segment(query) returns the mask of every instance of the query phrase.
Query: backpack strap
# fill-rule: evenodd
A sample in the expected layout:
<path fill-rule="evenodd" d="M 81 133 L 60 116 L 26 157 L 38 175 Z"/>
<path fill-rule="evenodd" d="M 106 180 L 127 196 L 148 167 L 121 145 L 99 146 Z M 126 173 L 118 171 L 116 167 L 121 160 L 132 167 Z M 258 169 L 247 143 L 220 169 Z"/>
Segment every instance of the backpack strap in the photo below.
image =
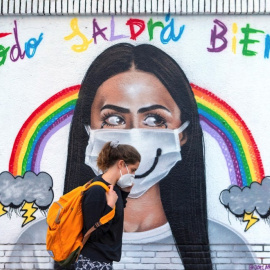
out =
<path fill-rule="evenodd" d="M 83 238 L 82 245 L 84 246 L 85 242 L 86 243 L 90 236 L 92 232 L 100 226 L 106 223 L 112 219 L 114 217 L 115 213 L 115 205 L 114 208 L 107 214 L 100 218 L 100 220 L 93 225 L 86 233 Z M 91 181 L 86 184 L 85 185 L 85 191 L 89 189 L 91 187 L 96 185 L 101 186 L 105 189 L 106 193 L 107 192 L 109 191 L 109 187 L 104 183 L 100 181 L 91 182 Z"/>
<path fill-rule="evenodd" d="M 92 232 L 96 230 L 101 224 L 98 222 L 90 228 L 84 236 L 82 241 L 82 245 L 83 247 L 89 238 Z"/>

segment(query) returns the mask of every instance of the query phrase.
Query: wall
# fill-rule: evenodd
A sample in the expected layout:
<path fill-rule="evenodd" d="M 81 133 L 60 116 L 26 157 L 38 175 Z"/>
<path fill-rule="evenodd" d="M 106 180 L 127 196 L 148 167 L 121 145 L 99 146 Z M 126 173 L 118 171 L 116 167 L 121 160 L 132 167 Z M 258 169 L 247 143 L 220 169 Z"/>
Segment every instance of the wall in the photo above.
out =
<path fill-rule="evenodd" d="M 2 17 L 0 23 L 1 139 L 0 216 L 0 269 L 53 269 L 53 261 L 49 257 L 44 244 L 46 230 L 45 217 L 51 203 L 62 195 L 64 187 L 70 125 L 81 83 L 89 66 L 100 53 L 112 45 L 125 42 L 135 45 L 150 44 L 160 49 L 173 58 L 183 70 L 191 85 L 198 107 L 205 145 L 206 193 L 183 194 L 192 189 L 190 182 L 179 176 L 175 166 L 163 176 L 157 176 L 157 180 L 166 179 L 154 185 L 166 183 L 162 200 L 168 220 L 171 212 L 164 204 L 170 196 L 176 196 L 171 202 L 182 224 L 187 224 L 190 228 L 180 227 L 190 235 L 194 234 L 203 238 L 208 228 L 213 269 L 268 269 L 270 264 L 269 253 L 270 246 L 269 229 L 269 192 L 268 166 L 270 159 L 268 148 L 270 129 L 267 121 L 269 117 L 268 101 L 269 97 L 269 38 L 270 30 L 268 19 L 262 16 L 182 16 L 163 16 L 101 17 Z M 147 230 L 125 233 L 122 260 L 114 265 L 116 269 L 184 269 L 173 241 L 170 229 L 164 225 L 153 231 L 154 225 L 150 222 Z M 207 200 L 207 225 L 195 217 L 206 218 L 206 210 L 202 205 Z M 153 218 L 152 222 L 162 223 L 162 213 Z M 146 101 L 141 97 L 134 96 L 133 100 L 140 104 Z M 129 95 L 119 95 L 118 101 L 124 101 Z M 136 215 L 126 211 L 131 220 L 135 220 Z M 142 208 L 137 207 L 138 216 L 142 216 Z M 179 166 L 187 159 L 184 154 Z M 145 89 L 145 95 L 155 96 Z M 155 123 L 160 120 L 155 111 Z M 201 163 L 193 163 L 194 167 L 200 167 Z M 185 107 L 179 107 L 182 113 Z M 187 258 L 194 255 L 186 254 Z"/>

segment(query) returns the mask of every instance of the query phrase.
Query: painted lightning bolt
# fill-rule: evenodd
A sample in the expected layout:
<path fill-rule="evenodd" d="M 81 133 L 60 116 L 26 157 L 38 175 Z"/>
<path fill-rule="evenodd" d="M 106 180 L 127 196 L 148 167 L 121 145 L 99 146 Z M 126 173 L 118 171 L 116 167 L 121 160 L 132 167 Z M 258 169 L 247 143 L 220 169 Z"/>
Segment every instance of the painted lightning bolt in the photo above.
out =
<path fill-rule="evenodd" d="M 251 213 L 245 213 L 243 220 L 243 221 L 248 222 L 245 229 L 245 232 L 253 225 L 260 220 L 255 216 L 253 216 L 253 212 Z"/>
<path fill-rule="evenodd" d="M 32 216 L 37 210 L 39 208 L 37 208 L 32 205 L 34 205 L 33 201 L 32 203 L 29 203 L 25 202 L 25 203 L 21 209 L 21 211 L 25 211 L 25 212 L 22 217 L 24 217 L 25 218 L 23 223 L 22 226 L 22 227 L 26 225 L 28 223 L 36 219 L 36 217 Z"/>
<path fill-rule="evenodd" d="M 6 214 L 7 212 L 3 205 L 0 203 L 0 217 Z"/>

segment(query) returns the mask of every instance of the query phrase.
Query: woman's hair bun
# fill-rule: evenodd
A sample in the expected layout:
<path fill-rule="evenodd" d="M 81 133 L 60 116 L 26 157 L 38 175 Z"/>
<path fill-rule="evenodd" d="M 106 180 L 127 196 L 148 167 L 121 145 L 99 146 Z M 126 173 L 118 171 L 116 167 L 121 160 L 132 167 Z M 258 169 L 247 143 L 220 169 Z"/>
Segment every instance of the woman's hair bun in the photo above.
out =
<path fill-rule="evenodd" d="M 111 140 L 110 145 L 112 148 L 116 148 L 119 144 L 119 141 L 112 141 Z"/>

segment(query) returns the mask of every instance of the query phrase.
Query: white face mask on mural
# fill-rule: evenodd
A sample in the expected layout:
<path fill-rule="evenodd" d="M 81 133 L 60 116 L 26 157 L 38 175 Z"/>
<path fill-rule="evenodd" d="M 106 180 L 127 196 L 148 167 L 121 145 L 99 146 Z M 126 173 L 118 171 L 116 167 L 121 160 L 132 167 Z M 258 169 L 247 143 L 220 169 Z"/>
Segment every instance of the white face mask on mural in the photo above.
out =
<path fill-rule="evenodd" d="M 181 160 L 181 148 L 179 140 L 179 135 L 189 124 L 188 120 L 182 126 L 177 129 L 172 130 L 166 129 L 112 129 L 97 129 L 93 130 L 88 126 L 85 127 L 90 137 L 87 145 L 85 157 L 85 164 L 91 167 L 97 176 L 100 172 L 97 166 L 97 158 L 104 144 L 109 141 L 113 141 L 117 140 L 121 144 L 126 144 L 131 145 L 136 148 L 141 155 L 141 161 L 135 176 L 134 184 L 128 197 L 137 198 L 144 194 L 147 190 L 157 183 L 167 175 L 177 162 Z"/>

